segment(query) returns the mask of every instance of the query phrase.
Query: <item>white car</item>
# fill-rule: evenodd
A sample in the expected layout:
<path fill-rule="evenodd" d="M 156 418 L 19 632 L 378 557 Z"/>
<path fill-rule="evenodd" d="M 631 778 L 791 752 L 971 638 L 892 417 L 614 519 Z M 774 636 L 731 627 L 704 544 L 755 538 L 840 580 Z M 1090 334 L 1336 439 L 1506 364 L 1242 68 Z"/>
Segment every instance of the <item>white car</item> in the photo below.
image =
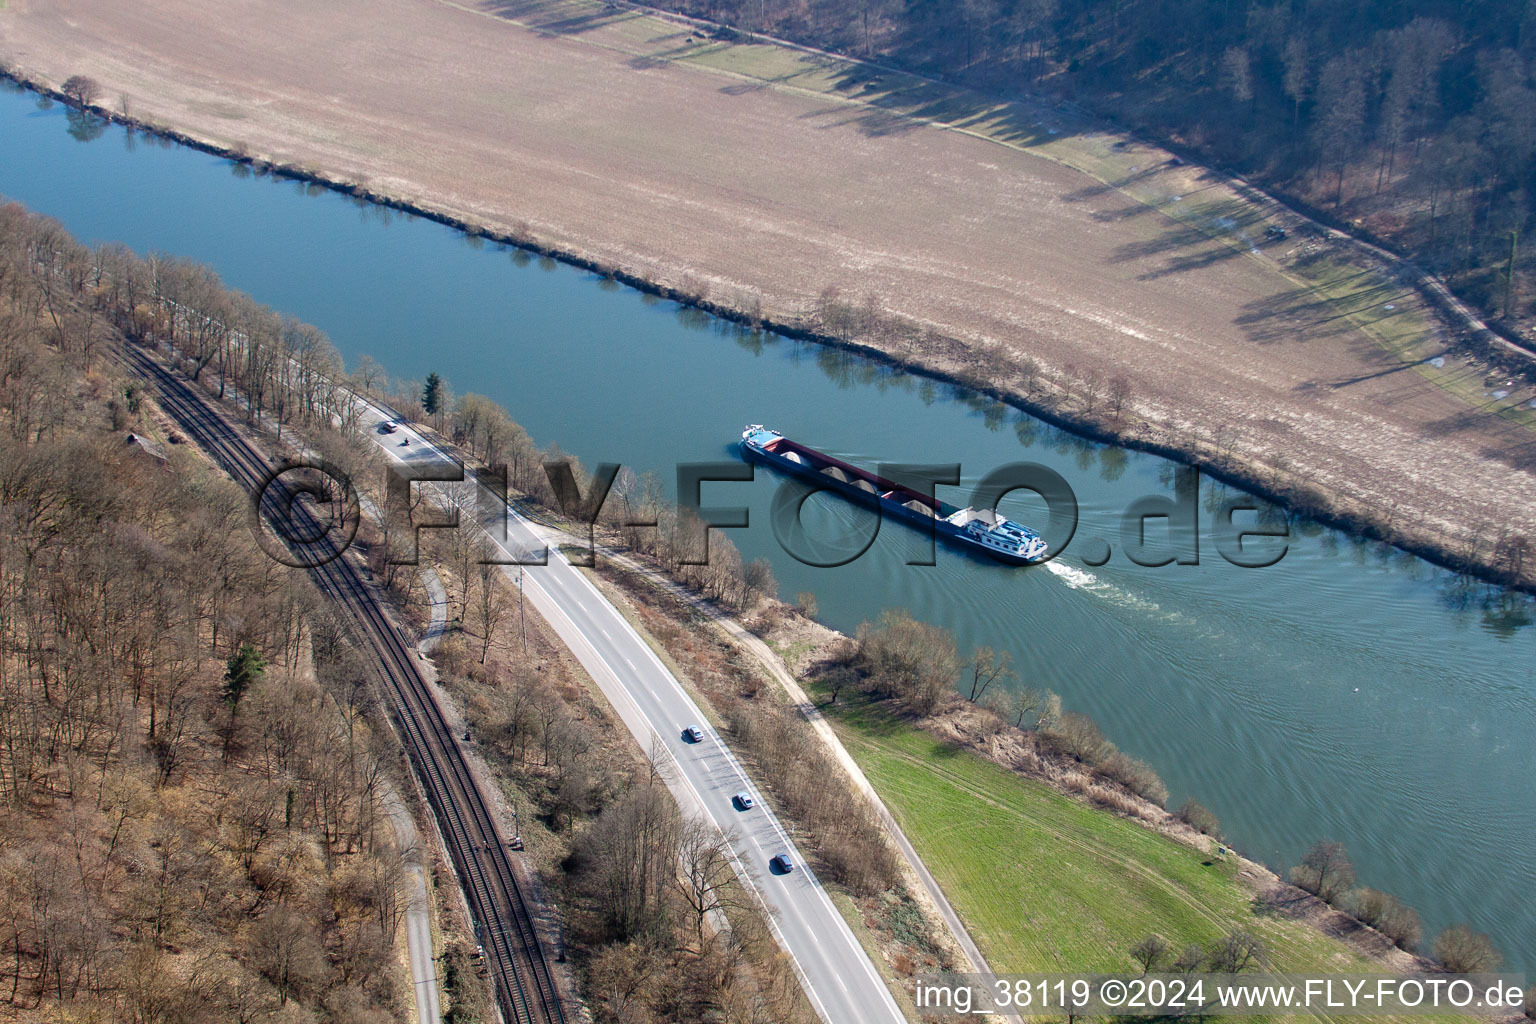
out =
<path fill-rule="evenodd" d="M 734 795 L 733 800 L 736 805 L 743 811 L 752 809 L 755 805 L 755 801 L 749 793 L 742 791 Z"/>

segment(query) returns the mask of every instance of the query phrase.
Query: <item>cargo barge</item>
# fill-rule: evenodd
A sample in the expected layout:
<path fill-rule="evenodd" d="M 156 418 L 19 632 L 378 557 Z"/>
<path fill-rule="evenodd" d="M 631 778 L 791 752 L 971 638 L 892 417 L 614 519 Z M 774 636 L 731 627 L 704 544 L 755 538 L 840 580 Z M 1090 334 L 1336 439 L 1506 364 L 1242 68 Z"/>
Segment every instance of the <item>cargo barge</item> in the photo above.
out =
<path fill-rule="evenodd" d="M 1047 544 L 1036 532 L 1009 519 L 994 510 L 954 506 L 789 439 L 778 432 L 755 423 L 744 428 L 741 441 L 744 454 L 779 469 L 845 495 L 854 502 L 933 529 L 939 536 L 1008 564 L 1025 565 L 1041 562 L 1047 555 Z"/>

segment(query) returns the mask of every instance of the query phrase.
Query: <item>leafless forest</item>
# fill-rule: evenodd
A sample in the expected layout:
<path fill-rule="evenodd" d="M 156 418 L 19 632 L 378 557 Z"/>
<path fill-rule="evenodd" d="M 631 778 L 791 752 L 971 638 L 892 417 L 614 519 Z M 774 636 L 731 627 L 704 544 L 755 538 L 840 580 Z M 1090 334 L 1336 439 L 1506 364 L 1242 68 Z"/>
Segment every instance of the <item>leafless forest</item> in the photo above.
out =
<path fill-rule="evenodd" d="M 261 554 L 245 524 L 246 503 L 232 484 L 154 424 L 146 395 L 107 358 L 108 339 L 121 312 L 151 317 L 154 279 L 167 289 L 197 288 L 196 275 L 169 268 L 165 276 L 115 250 L 90 251 L 73 243 L 57 226 L 11 206 L 0 208 L 0 402 L 7 437 L 0 450 L 0 792 L 0 977 L 7 1014 L 55 1020 L 60 1012 L 133 1021 L 245 1019 L 380 1021 L 398 1016 L 402 995 L 393 947 L 404 909 L 400 855 L 382 805 L 392 738 L 379 727 L 365 668 L 299 576 Z M 266 394 L 303 416 L 302 386 Z"/>

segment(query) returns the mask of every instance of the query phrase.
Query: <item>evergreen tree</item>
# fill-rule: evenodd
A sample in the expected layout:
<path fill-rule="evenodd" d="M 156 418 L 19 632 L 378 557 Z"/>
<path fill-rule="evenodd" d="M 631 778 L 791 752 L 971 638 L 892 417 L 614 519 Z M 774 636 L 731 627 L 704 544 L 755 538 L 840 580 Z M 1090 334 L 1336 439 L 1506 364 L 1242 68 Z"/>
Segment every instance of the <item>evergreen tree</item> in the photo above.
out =
<path fill-rule="evenodd" d="M 227 660 L 223 692 L 226 702 L 230 705 L 232 714 L 237 713 L 240 701 L 251 686 L 262 677 L 267 662 L 255 646 L 249 643 L 242 643 L 237 651 Z"/>
<path fill-rule="evenodd" d="M 427 376 L 423 390 L 422 404 L 425 412 L 429 415 L 435 416 L 442 411 L 442 395 L 443 383 L 441 377 L 434 371 Z"/>

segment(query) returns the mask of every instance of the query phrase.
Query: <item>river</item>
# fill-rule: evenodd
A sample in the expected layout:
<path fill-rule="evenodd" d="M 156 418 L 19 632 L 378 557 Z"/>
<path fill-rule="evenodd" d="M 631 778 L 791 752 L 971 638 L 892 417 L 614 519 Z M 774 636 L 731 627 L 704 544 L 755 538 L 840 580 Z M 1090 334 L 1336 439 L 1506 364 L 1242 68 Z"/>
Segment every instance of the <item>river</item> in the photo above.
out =
<path fill-rule="evenodd" d="M 1288 554 L 1274 567 L 1242 570 L 1223 561 L 1212 542 L 1210 508 L 1222 489 L 1204 480 L 1200 564 L 1142 568 L 1123 557 L 1118 516 L 1137 496 L 1171 493 L 1171 463 L 1157 457 L 1087 442 L 1002 405 L 835 350 L 744 330 L 577 270 L 298 182 L 264 178 L 208 154 L 76 118 L 9 88 L 0 93 L 0 193 L 61 221 L 78 237 L 203 261 L 231 285 L 325 330 L 350 364 L 366 352 L 402 378 L 440 372 L 458 392 L 478 391 L 504 404 L 541 445 L 555 442 L 588 464 L 611 460 L 670 479 L 678 462 L 726 460 L 744 422 L 763 422 L 854 462 L 960 462 L 964 486 L 939 492 L 961 500 L 987 470 L 1024 459 L 1052 467 L 1069 482 L 1083 508 L 1077 537 L 1061 559 L 1044 568 L 1007 569 L 939 547 L 935 566 L 908 566 L 914 534 L 889 523 L 866 555 L 837 569 L 807 567 L 783 552 L 768 524 L 776 477 L 759 467 L 755 483 L 706 483 L 705 504 L 751 506 L 752 528 L 731 532 L 745 557 L 769 556 L 785 596 L 813 590 L 824 622 L 847 632 L 893 605 L 954 630 L 964 650 L 981 643 L 1012 652 L 1025 682 L 1061 692 L 1067 707 L 1091 714 L 1119 746 L 1157 767 L 1178 802 L 1193 794 L 1216 812 L 1241 850 L 1283 871 L 1318 836 L 1345 841 L 1365 883 L 1394 892 L 1421 910 L 1427 934 L 1460 919 L 1490 933 L 1515 969 L 1536 969 L 1536 915 L 1529 910 L 1536 870 L 1536 640 L 1530 600 L 1468 583 L 1411 556 L 1308 523 L 1295 523 Z M 806 516 L 816 530 L 846 523 L 846 512 L 817 498 Z M 1111 545 L 1108 564 L 1085 565 L 1094 538 Z M 1032 502 L 1010 499 L 1005 509 L 1028 521 L 1040 512 Z"/>

